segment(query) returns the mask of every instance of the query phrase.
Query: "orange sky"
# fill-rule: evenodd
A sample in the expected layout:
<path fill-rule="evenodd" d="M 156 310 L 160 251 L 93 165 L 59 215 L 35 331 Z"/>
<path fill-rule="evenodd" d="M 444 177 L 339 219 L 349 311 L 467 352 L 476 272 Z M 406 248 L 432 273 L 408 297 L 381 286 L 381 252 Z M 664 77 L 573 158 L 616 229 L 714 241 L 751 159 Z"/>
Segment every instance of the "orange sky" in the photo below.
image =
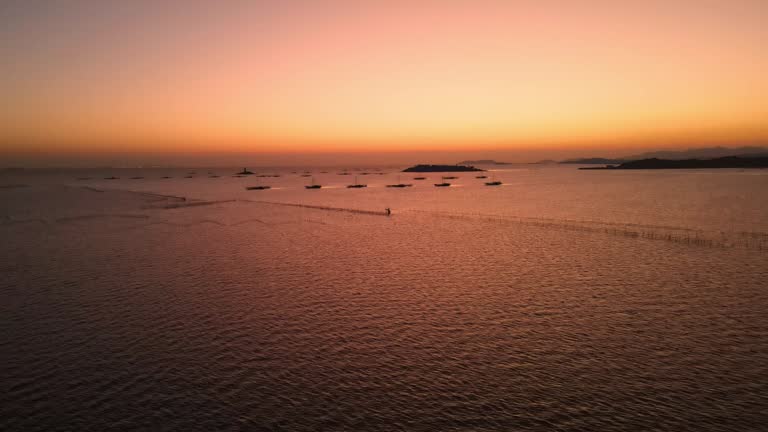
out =
<path fill-rule="evenodd" d="M 768 142 L 768 2 L 762 0 L 618 1 L 412 0 L 365 1 L 355 0 L 169 1 L 93 2 L 8 1 L 0 4 L 0 54 L 4 64 L 0 72 L 0 149 L 7 151 L 67 152 L 76 151 L 262 152 L 507 149 L 546 147 L 607 147 L 692 146 L 714 142 Z"/>

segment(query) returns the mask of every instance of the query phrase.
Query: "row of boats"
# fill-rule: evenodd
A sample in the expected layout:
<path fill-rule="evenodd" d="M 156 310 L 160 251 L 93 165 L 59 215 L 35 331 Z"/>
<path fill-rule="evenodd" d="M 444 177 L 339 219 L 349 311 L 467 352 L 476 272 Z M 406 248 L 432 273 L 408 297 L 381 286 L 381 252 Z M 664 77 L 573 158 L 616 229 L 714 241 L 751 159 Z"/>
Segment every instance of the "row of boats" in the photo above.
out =
<path fill-rule="evenodd" d="M 256 175 L 244 167 L 243 170 L 235 174 L 234 177 L 254 176 L 257 177 L 280 177 L 280 174 L 268 174 Z M 457 179 L 457 176 L 442 176 L 442 182 L 438 183 L 434 183 L 434 187 L 448 187 L 452 184 L 445 180 L 450 180 Z M 402 188 L 413 187 L 412 183 L 401 183 L 398 175 L 398 182 L 394 184 L 387 184 L 386 187 L 391 188 Z M 365 188 L 369 185 L 360 183 L 356 175 L 354 184 L 347 185 L 346 187 L 352 189 Z M 248 190 L 266 190 L 271 189 L 271 186 L 265 185 L 260 185 L 256 186 L 249 186 L 245 188 Z M 316 183 L 313 176 L 312 181 L 310 185 L 304 185 L 305 189 L 320 189 L 324 186 Z M 485 186 L 497 186 L 502 185 L 502 182 L 492 178 L 493 181 L 485 182 Z M 106 180 L 114 180 L 119 179 L 121 177 L 111 176 L 103 178 Z M 221 177 L 210 171 L 208 177 L 213 178 Z M 427 177 L 420 176 L 412 178 L 415 180 L 426 180 Z M 484 175 L 477 175 L 475 179 L 487 179 L 488 177 Z M 193 178 L 196 172 L 191 172 L 184 178 Z M 300 175 L 304 177 L 308 177 L 312 175 L 306 172 Z M 90 180 L 89 177 L 76 178 L 79 180 Z M 145 177 L 136 176 L 129 179 L 142 179 Z M 162 179 L 168 179 L 173 178 L 170 176 L 163 176 Z M 345 171 L 339 175 L 349 175 Z M 370 173 L 363 173 L 364 176 Z M 385 174 L 376 172 L 375 174 Z"/>
<path fill-rule="evenodd" d="M 447 182 L 444 180 L 456 179 L 459 177 L 453 176 L 442 176 L 442 183 L 435 183 L 434 187 L 447 187 L 451 186 L 451 182 Z M 398 183 L 385 185 L 388 188 L 401 188 L 412 187 L 413 183 L 401 183 L 398 176 Z M 365 188 L 369 185 L 359 183 L 357 177 L 355 177 L 355 183 L 345 186 L 350 189 Z M 304 185 L 305 189 L 320 189 L 324 186 L 316 183 L 313 176 L 311 185 Z M 245 188 L 248 190 L 266 190 L 271 189 L 271 186 L 261 185 L 259 186 L 249 186 Z M 500 181 L 493 179 L 493 180 L 485 183 L 486 186 L 499 186 L 504 184 Z M 426 177 L 414 177 L 414 180 L 426 180 Z M 476 176 L 477 179 L 487 179 L 487 176 Z"/>

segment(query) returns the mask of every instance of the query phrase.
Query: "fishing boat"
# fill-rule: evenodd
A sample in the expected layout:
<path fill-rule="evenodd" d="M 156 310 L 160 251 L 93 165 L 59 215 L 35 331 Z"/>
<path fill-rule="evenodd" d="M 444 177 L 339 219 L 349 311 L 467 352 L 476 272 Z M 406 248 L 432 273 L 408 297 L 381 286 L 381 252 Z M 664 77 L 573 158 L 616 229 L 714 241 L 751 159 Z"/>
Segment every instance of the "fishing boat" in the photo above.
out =
<path fill-rule="evenodd" d="M 450 179 L 456 179 L 459 177 L 455 176 L 444 176 L 441 178 L 445 180 Z"/>
<path fill-rule="evenodd" d="M 271 186 L 268 186 L 265 185 L 261 186 L 250 186 L 246 187 L 246 190 L 266 190 L 271 189 Z"/>
<path fill-rule="evenodd" d="M 443 183 L 437 183 L 433 185 L 436 187 L 447 187 L 451 186 L 451 183 L 445 182 L 441 182 Z"/>
<path fill-rule="evenodd" d="M 103 179 L 108 180 L 115 180 L 120 178 L 121 177 L 111 176 L 110 177 L 106 177 Z"/>
<path fill-rule="evenodd" d="M 347 188 L 366 188 L 367 186 L 367 184 L 362 184 L 358 183 L 358 178 L 359 177 L 355 176 L 355 180 L 354 184 L 348 185 L 347 184 Z"/>
<path fill-rule="evenodd" d="M 315 180 L 313 176 L 312 181 L 313 182 L 309 185 L 305 185 L 305 189 L 321 189 L 322 187 L 321 185 L 315 184 Z"/>
<path fill-rule="evenodd" d="M 240 172 L 236 173 L 238 175 L 242 175 L 240 176 L 247 175 L 253 175 L 254 173 L 250 171 L 245 168 L 242 168 L 244 169 Z"/>
<path fill-rule="evenodd" d="M 401 188 L 410 187 L 413 185 L 411 184 L 405 184 L 400 182 L 400 176 L 398 176 L 398 183 L 394 184 L 390 184 L 386 185 L 386 187 L 391 188 Z"/>
<path fill-rule="evenodd" d="M 474 177 L 477 179 L 484 179 L 488 178 L 487 176 L 483 175 L 479 176 Z"/>
<path fill-rule="evenodd" d="M 415 177 L 412 179 L 417 180 L 426 180 L 426 177 Z"/>
<path fill-rule="evenodd" d="M 491 182 L 485 182 L 485 185 L 488 186 L 497 186 L 502 185 L 502 182 L 497 180 L 494 175 Z"/>

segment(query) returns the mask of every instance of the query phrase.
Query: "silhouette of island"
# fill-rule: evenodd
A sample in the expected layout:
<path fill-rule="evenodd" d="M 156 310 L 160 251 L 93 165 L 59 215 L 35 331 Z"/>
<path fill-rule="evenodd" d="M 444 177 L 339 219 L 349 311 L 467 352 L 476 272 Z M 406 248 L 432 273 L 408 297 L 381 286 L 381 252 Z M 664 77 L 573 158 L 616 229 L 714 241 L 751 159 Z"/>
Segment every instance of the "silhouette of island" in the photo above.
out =
<path fill-rule="evenodd" d="M 694 160 L 692 159 L 707 160 L 731 156 L 742 157 L 763 157 L 768 156 L 768 147 L 746 146 L 736 148 L 718 147 L 694 148 L 680 151 L 674 150 L 655 151 L 618 158 L 605 158 L 601 157 L 581 158 L 564 160 L 558 163 L 565 164 L 619 164 L 627 162 L 650 159 L 673 160 Z"/>
<path fill-rule="evenodd" d="M 460 162 L 456 165 L 470 165 L 468 166 L 477 165 L 508 165 L 512 163 L 506 162 L 500 162 L 493 160 L 467 160 L 465 161 Z"/>
<path fill-rule="evenodd" d="M 768 156 L 751 157 L 737 156 L 729 156 L 712 159 L 695 159 L 673 160 L 653 158 L 627 162 L 617 165 L 609 165 L 605 167 L 582 167 L 578 169 L 587 170 L 624 169 L 686 169 L 717 168 L 768 168 Z"/>
<path fill-rule="evenodd" d="M 768 156 L 768 147 L 748 146 L 731 148 L 719 146 L 715 147 L 695 148 L 678 151 L 672 150 L 656 151 L 623 157 L 624 161 L 638 160 L 655 158 L 662 159 L 678 160 L 693 159 L 712 159 L 730 156 L 749 157 Z"/>
<path fill-rule="evenodd" d="M 402 172 L 463 172 L 486 171 L 473 166 L 459 165 L 438 165 L 420 164 L 415 166 L 404 169 Z"/>
<path fill-rule="evenodd" d="M 612 159 L 606 158 L 594 157 L 592 158 L 585 158 L 573 159 L 565 160 L 558 163 L 562 164 L 618 164 L 628 161 L 624 159 Z"/>

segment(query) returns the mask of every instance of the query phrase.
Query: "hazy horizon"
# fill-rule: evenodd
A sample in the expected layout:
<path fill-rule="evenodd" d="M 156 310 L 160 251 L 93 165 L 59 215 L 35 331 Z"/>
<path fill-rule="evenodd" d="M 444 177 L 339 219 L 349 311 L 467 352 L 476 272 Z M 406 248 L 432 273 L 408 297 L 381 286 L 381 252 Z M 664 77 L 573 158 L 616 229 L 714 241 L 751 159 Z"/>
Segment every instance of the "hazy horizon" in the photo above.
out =
<path fill-rule="evenodd" d="M 734 145 L 718 145 L 687 147 L 656 147 L 621 148 L 599 147 L 568 149 L 561 148 L 442 151 L 340 152 L 308 152 L 276 153 L 236 152 L 189 152 L 181 153 L 159 152 L 106 152 L 38 153 L 32 152 L 0 155 L 0 168 L 77 168 L 118 167 L 177 167 L 182 168 L 247 166 L 251 167 L 350 166 L 412 165 L 419 163 L 453 164 L 461 161 L 490 159 L 501 162 L 516 163 L 533 163 L 545 160 L 561 161 L 568 159 L 597 157 L 618 158 L 658 151 L 682 151 L 716 147 L 734 149 L 745 147 L 768 147 L 768 143 L 757 142 Z"/>

